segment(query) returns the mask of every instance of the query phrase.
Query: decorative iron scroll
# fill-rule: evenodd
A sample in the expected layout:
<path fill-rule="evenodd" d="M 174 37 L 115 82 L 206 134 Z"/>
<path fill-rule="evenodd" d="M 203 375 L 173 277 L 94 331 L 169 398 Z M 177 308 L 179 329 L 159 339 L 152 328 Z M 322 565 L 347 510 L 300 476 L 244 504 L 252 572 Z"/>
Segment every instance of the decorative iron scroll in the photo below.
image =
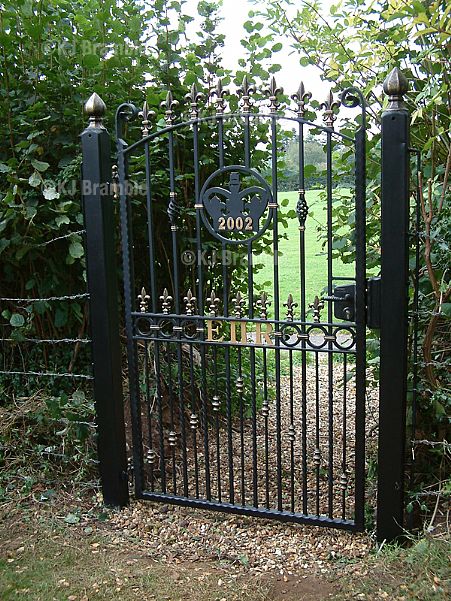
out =
<path fill-rule="evenodd" d="M 269 212 L 265 224 L 260 228 L 260 221 L 272 200 L 271 190 L 265 180 L 255 171 L 243 166 L 228 166 L 214 172 L 206 181 L 200 194 L 200 203 L 196 204 L 197 209 L 202 209 L 202 218 L 208 230 L 216 237 L 229 242 L 248 242 L 263 234 L 271 220 L 271 212 Z M 228 185 L 210 185 L 215 181 L 222 181 L 228 176 Z M 242 175 L 255 182 L 251 185 L 243 185 Z M 228 238 L 226 234 L 240 234 L 241 238 Z"/>

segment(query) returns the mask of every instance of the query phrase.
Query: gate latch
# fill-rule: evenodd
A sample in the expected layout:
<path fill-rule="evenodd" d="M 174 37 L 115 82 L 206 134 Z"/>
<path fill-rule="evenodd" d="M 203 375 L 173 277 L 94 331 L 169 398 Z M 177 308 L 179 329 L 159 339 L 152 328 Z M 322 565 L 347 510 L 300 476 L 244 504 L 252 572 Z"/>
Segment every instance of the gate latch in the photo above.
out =
<path fill-rule="evenodd" d="M 355 284 L 351 284 L 334 287 L 333 296 L 325 297 L 325 299 L 334 302 L 334 317 L 341 320 L 348 321 L 353 321 L 355 317 Z M 372 329 L 380 329 L 381 293 L 381 277 L 372 277 L 367 279 L 367 315 L 366 326 Z"/>
<path fill-rule="evenodd" d="M 353 284 L 336 286 L 333 292 L 333 297 L 326 297 L 326 300 L 331 300 L 334 304 L 334 317 L 341 320 L 348 321 L 353 321 L 355 316 L 355 285 Z"/>

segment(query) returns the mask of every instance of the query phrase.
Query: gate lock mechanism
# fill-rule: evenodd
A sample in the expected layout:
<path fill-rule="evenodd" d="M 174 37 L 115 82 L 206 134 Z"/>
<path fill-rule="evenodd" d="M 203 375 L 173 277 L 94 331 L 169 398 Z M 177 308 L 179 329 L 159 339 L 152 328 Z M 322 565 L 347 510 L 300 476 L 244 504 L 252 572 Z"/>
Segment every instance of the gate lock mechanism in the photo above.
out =
<path fill-rule="evenodd" d="M 355 318 L 355 284 L 335 286 L 333 296 L 327 296 L 323 299 L 334 302 L 334 317 L 341 320 L 348 321 L 353 321 Z M 367 327 L 374 329 L 380 329 L 381 278 L 378 276 L 367 279 L 366 286 L 367 317 L 366 322 Z"/>

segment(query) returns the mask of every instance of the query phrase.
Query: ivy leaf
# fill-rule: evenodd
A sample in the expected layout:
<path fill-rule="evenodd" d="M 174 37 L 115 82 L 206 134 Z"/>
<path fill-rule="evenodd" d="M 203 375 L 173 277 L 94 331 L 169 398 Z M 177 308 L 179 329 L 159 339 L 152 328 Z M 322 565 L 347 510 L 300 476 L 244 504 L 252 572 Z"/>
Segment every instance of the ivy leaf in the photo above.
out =
<path fill-rule="evenodd" d="M 43 190 L 43 195 L 45 199 L 50 200 L 58 199 L 60 196 L 59 192 L 53 187 L 48 187 Z"/>
<path fill-rule="evenodd" d="M 11 326 L 16 327 L 21 327 L 24 325 L 25 321 L 24 317 L 20 314 L 16 313 L 13 313 L 9 321 L 10 321 Z"/>
<path fill-rule="evenodd" d="M 10 172 L 10 167 L 7 165 L 3 163 L 0 163 L 0 172 L 2 173 L 6 173 Z"/>
<path fill-rule="evenodd" d="M 41 172 L 45 172 L 49 167 L 50 166 L 49 163 L 41 161 L 39 161 L 35 159 L 34 159 L 30 161 L 32 165 L 37 171 Z"/>
<path fill-rule="evenodd" d="M 30 176 L 28 180 L 29 184 L 33 187 L 36 187 L 40 185 L 41 181 L 41 177 L 37 171 L 34 171 L 32 175 Z"/>
<path fill-rule="evenodd" d="M 77 241 L 72 241 L 69 247 L 69 253 L 72 258 L 81 258 L 84 254 L 84 249 L 81 243 Z"/>

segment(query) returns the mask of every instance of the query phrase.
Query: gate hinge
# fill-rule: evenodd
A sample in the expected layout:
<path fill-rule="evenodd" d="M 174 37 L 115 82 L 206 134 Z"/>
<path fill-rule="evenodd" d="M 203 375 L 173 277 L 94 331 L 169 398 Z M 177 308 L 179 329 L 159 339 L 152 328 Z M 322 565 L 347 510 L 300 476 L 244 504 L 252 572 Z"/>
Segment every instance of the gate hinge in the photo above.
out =
<path fill-rule="evenodd" d="M 355 284 L 349 284 L 335 287 L 332 296 L 324 297 L 324 300 L 332 301 L 334 304 L 334 317 L 341 320 L 348 321 L 353 321 L 355 317 Z M 372 329 L 380 329 L 381 289 L 381 280 L 380 276 L 367 278 L 366 283 L 367 316 L 366 325 Z"/>

